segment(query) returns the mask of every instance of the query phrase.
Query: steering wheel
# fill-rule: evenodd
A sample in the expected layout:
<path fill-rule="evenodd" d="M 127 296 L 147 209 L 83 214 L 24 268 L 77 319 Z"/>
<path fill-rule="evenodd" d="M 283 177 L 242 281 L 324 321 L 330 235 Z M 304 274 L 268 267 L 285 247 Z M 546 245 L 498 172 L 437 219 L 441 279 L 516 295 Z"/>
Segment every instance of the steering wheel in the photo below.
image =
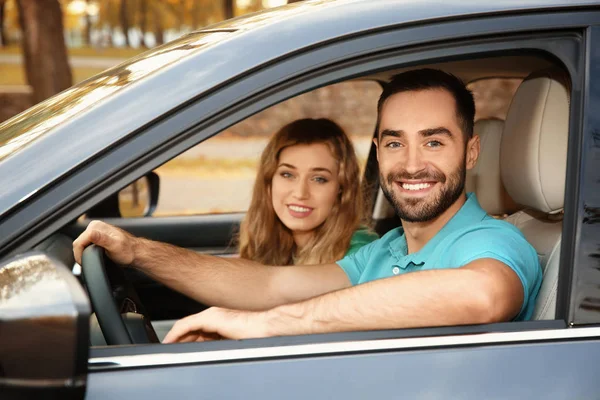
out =
<path fill-rule="evenodd" d="M 126 279 L 123 269 L 110 260 L 105 254 L 104 249 L 95 245 L 90 245 L 84 251 L 82 257 L 82 275 L 87 287 L 93 308 L 106 341 L 108 345 L 125 345 L 137 343 L 156 343 L 160 342 L 141 303 L 133 285 Z M 134 318 L 128 325 L 131 329 L 128 330 L 121 314 L 132 313 Z"/>

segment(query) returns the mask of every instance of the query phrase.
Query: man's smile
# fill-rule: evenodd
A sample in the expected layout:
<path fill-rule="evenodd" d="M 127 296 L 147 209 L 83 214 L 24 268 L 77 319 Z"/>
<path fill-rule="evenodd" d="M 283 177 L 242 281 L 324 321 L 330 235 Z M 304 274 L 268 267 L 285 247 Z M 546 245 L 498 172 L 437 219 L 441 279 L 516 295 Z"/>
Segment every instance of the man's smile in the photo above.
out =
<path fill-rule="evenodd" d="M 398 187 L 401 193 L 413 195 L 418 194 L 426 194 L 430 192 L 436 184 L 436 181 L 395 181 L 396 186 Z"/>

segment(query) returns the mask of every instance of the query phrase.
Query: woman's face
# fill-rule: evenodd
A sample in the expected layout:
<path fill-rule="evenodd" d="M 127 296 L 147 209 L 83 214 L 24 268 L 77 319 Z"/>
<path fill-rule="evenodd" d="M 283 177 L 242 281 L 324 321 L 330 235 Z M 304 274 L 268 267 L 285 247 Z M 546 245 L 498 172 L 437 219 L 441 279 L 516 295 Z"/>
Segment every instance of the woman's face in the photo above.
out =
<path fill-rule="evenodd" d="M 275 212 L 284 225 L 292 231 L 296 244 L 301 247 L 309 240 L 315 229 L 323 223 L 329 215 L 338 198 L 340 188 L 338 180 L 338 165 L 327 145 L 323 143 L 290 146 L 281 151 L 276 172 L 272 180 L 272 201 Z"/>

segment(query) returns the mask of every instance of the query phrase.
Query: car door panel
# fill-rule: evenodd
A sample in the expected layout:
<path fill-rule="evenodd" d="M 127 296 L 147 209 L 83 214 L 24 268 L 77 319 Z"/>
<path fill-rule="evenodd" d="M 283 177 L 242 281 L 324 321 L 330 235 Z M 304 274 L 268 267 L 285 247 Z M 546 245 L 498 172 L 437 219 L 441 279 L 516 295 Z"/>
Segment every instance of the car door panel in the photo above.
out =
<path fill-rule="evenodd" d="M 359 352 L 349 355 L 328 355 L 326 350 L 319 356 L 271 359 L 263 361 L 248 360 L 172 367 L 155 367 L 92 373 L 88 377 L 87 399 L 128 399 L 141 396 L 147 399 L 177 398 L 191 398 L 329 399 L 333 398 L 346 399 L 394 398 L 511 399 L 540 398 L 546 399 L 595 398 L 600 389 L 595 362 L 600 356 L 600 347 L 593 341 L 574 341 L 463 347 L 375 352 Z M 547 360 L 559 360 L 549 372 Z"/>

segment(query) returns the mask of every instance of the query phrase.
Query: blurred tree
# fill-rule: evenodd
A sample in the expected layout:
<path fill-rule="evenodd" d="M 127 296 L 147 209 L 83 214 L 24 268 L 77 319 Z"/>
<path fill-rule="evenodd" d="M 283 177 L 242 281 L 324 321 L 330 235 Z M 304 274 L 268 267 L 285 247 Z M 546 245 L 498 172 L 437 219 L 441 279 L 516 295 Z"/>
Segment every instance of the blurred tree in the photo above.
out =
<path fill-rule="evenodd" d="M 114 0 L 103 0 L 100 4 L 98 25 L 105 30 L 106 30 L 104 36 L 103 40 L 105 45 L 109 47 L 113 47 L 113 29 L 119 24 L 118 19 L 117 5 Z"/>
<path fill-rule="evenodd" d="M 207 25 L 215 23 L 225 18 L 244 13 L 257 11 L 263 8 L 261 0 L 247 0 L 241 8 L 235 0 L 102 0 L 98 3 L 100 7 L 97 26 L 111 31 L 117 29 L 123 32 L 127 28 L 131 34 L 133 29 L 138 29 L 142 38 L 140 45 L 148 47 L 149 43 L 145 39 L 145 34 L 153 33 L 156 45 L 164 44 L 166 33 L 184 33 L 191 30 L 195 30 Z M 130 39 L 128 45 L 135 45 Z"/>
<path fill-rule="evenodd" d="M 141 46 L 147 48 L 148 46 L 146 40 L 147 25 L 148 9 L 148 0 L 140 0 L 139 17 L 139 23 L 141 34 Z"/>
<path fill-rule="evenodd" d="M 152 5 L 152 12 L 155 42 L 156 45 L 161 45 L 165 43 L 164 36 L 164 26 L 162 14 L 161 5 L 156 2 Z"/>
<path fill-rule="evenodd" d="M 85 43 L 88 47 L 92 45 L 91 40 L 91 35 L 92 25 L 91 16 L 89 13 L 89 9 L 91 4 L 91 0 L 86 0 L 86 10 L 84 14 L 84 37 Z"/>
<path fill-rule="evenodd" d="M 229 19 L 234 17 L 234 0 L 223 0 L 224 12 L 224 19 Z"/>
<path fill-rule="evenodd" d="M 125 0 L 121 0 L 120 7 L 120 18 L 121 28 L 124 36 L 125 42 L 125 47 L 130 47 L 129 32 L 129 15 L 127 6 L 129 1 Z"/>
<path fill-rule="evenodd" d="M 22 44 L 27 80 L 33 91 L 33 101 L 37 103 L 71 86 L 72 82 L 72 75 L 68 60 L 63 31 L 63 18 L 61 6 L 58 0 L 17 0 L 20 21 L 23 33 L 23 40 Z"/>
<path fill-rule="evenodd" d="M 186 9 L 186 0 L 179 0 L 178 8 L 178 12 L 176 14 L 178 18 L 178 26 L 179 30 L 183 30 L 185 25 Z"/>
<path fill-rule="evenodd" d="M 201 9 L 200 5 L 200 1 L 192 1 L 191 12 L 190 11 L 191 17 L 191 28 L 195 30 L 199 28 L 200 13 Z"/>
<path fill-rule="evenodd" d="M 7 35 L 5 29 L 5 12 L 6 0 L 0 0 L 0 47 L 3 47 L 7 45 Z"/>
<path fill-rule="evenodd" d="M 131 43 L 129 34 L 132 28 L 138 27 L 141 21 L 139 15 L 141 6 L 138 4 L 138 0 L 102 0 L 99 4 L 99 13 L 97 26 L 106 30 L 108 34 L 105 40 L 108 42 L 108 46 L 112 48 L 114 31 L 120 31 L 124 36 L 125 46 L 129 47 Z M 149 5 L 160 0 L 143 0 Z"/>

